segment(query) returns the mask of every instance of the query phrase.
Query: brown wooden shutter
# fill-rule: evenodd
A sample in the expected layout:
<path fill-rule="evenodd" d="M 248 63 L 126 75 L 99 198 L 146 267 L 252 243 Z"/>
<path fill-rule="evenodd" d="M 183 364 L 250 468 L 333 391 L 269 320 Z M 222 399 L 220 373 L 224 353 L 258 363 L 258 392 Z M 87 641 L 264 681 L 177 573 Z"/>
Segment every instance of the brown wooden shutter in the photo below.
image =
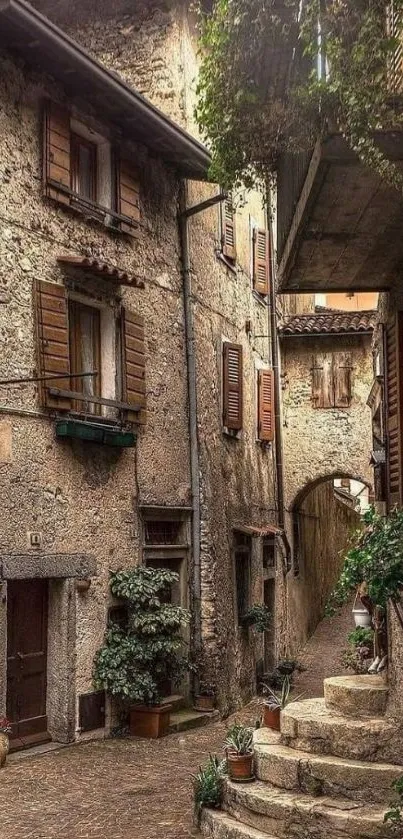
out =
<path fill-rule="evenodd" d="M 254 290 L 263 295 L 267 295 L 269 288 L 269 270 L 270 266 L 269 253 L 269 232 L 264 229 L 259 229 L 255 228 L 253 232 L 253 284 Z"/>
<path fill-rule="evenodd" d="M 274 440 L 274 375 L 273 370 L 266 370 L 262 369 L 258 371 L 258 436 L 260 440 L 270 442 Z"/>
<path fill-rule="evenodd" d="M 403 381 L 401 373 L 403 361 L 403 312 L 399 312 L 387 323 L 385 331 L 385 354 L 387 409 L 387 470 L 388 504 L 389 510 L 396 505 L 401 505 L 402 501 L 402 419 L 403 415 L 402 394 Z"/>
<path fill-rule="evenodd" d="M 71 163 L 70 140 L 70 116 L 67 110 L 51 102 L 47 102 L 45 106 L 44 121 L 44 140 L 43 163 L 44 191 L 45 195 L 65 204 L 70 204 L 70 196 L 57 188 L 58 185 L 71 189 Z"/>
<path fill-rule="evenodd" d="M 340 408 L 349 407 L 351 403 L 352 391 L 352 356 L 350 352 L 344 353 L 335 353 L 333 361 L 333 375 L 334 397 L 334 406 Z"/>
<path fill-rule="evenodd" d="M 326 408 L 334 406 L 333 371 L 333 358 L 331 353 L 323 353 L 315 356 L 312 362 L 312 395 L 313 407 L 318 408 Z"/>
<path fill-rule="evenodd" d="M 142 409 L 138 412 L 128 412 L 128 420 L 144 424 L 146 420 L 145 354 L 144 319 L 140 316 L 123 307 L 121 320 L 122 334 L 122 357 L 123 401 Z"/>
<path fill-rule="evenodd" d="M 227 342 L 223 344 L 223 423 L 226 428 L 234 430 L 242 430 L 243 420 L 243 365 L 242 346 L 237 344 Z"/>
<path fill-rule="evenodd" d="M 68 306 L 65 288 L 58 284 L 37 280 L 35 288 L 35 301 L 36 305 L 39 372 L 40 376 L 64 375 L 70 373 Z M 70 379 L 51 379 L 48 386 L 44 381 L 40 385 L 41 401 L 46 408 L 56 408 L 60 410 L 71 410 L 71 400 L 64 398 L 52 397 L 49 393 L 49 387 L 65 389 L 70 389 Z"/>
<path fill-rule="evenodd" d="M 236 258 L 236 215 L 233 203 L 232 196 L 228 196 L 228 197 L 221 206 L 222 208 L 222 249 L 224 256 L 235 262 Z"/>
<path fill-rule="evenodd" d="M 121 222 L 121 230 L 126 233 L 133 236 L 137 235 L 137 225 L 140 220 L 140 208 L 139 185 L 138 175 L 132 163 L 122 159 L 118 161 L 117 182 L 117 212 L 121 215 L 127 217 L 128 223 Z"/>

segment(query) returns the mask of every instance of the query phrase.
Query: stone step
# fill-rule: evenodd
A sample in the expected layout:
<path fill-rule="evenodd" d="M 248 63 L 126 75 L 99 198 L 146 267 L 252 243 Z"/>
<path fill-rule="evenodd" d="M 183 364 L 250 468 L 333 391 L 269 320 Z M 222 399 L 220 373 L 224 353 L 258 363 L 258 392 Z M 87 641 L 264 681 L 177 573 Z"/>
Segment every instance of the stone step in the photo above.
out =
<path fill-rule="evenodd" d="M 332 797 L 342 797 L 357 801 L 365 801 L 387 805 L 393 796 L 391 784 L 402 775 L 402 766 L 385 763 L 372 763 L 336 757 L 332 755 L 314 755 L 308 752 L 297 751 L 280 743 L 280 735 L 265 729 L 261 729 L 255 733 L 254 754 L 254 769 L 256 777 L 260 780 L 282 789 Z"/>
<path fill-rule="evenodd" d="M 343 676 L 327 678 L 324 681 L 324 694 L 326 707 L 339 713 L 356 717 L 376 717 L 385 715 L 388 698 L 388 687 L 381 675 L 364 675 L 362 676 Z"/>
<path fill-rule="evenodd" d="M 220 717 L 218 711 L 208 712 L 199 712 L 187 708 L 171 713 L 170 720 L 169 733 L 182 732 L 201 727 L 218 721 Z"/>
<path fill-rule="evenodd" d="M 161 700 L 161 705 L 171 705 L 172 709 L 172 713 L 181 710 L 186 707 L 187 701 L 183 695 L 179 694 L 174 694 L 168 696 Z"/>
<path fill-rule="evenodd" d="M 390 828 L 383 824 L 383 819 L 386 808 L 378 805 L 371 805 L 342 798 L 335 799 L 285 791 L 258 781 L 253 784 L 237 784 L 227 781 L 225 785 L 224 809 L 232 818 L 265 834 L 283 839 L 304 839 L 310 837 L 317 839 L 385 839 L 391 835 Z"/>
<path fill-rule="evenodd" d="M 339 714 L 326 708 L 325 700 L 321 698 L 305 700 L 289 704 L 281 713 L 281 739 L 283 744 L 295 749 L 316 754 L 330 754 L 343 758 L 355 760 L 403 765 L 403 727 L 390 717 L 383 717 L 359 719 Z"/>
<path fill-rule="evenodd" d="M 261 831 L 240 823 L 227 814 L 220 811 L 212 810 L 204 810 L 203 812 L 200 829 L 203 835 L 209 839 L 275 839 L 267 834 Z"/>

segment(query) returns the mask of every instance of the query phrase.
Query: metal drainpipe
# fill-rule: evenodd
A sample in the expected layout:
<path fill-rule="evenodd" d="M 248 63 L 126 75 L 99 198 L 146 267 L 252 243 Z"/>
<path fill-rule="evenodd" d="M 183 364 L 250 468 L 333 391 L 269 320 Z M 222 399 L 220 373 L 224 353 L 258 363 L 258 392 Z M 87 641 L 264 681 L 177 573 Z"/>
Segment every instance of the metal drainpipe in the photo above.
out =
<path fill-rule="evenodd" d="M 267 219 L 270 242 L 271 266 L 271 278 L 269 296 L 269 332 L 271 340 L 271 344 L 272 364 L 274 375 L 275 419 L 275 437 L 274 441 L 275 451 L 276 484 L 277 490 L 277 523 L 280 529 L 284 530 L 284 479 L 283 468 L 281 412 L 280 413 L 281 394 L 279 352 L 277 334 L 276 301 L 276 288 L 273 227 L 271 217 L 271 199 L 269 187 L 267 189 Z"/>
<path fill-rule="evenodd" d="M 197 412 L 197 384 L 194 327 L 192 301 L 192 290 L 189 233 L 189 218 L 202 211 L 225 199 L 225 194 L 220 194 L 191 207 L 187 207 L 187 182 L 182 180 L 180 188 L 179 207 L 179 226 L 182 269 L 186 348 L 188 388 L 191 479 L 192 507 L 192 543 L 193 565 L 192 597 L 193 605 L 193 631 L 194 651 L 198 656 L 202 645 L 201 618 L 201 514 L 200 491 L 200 463 Z M 199 687 L 199 680 L 197 672 L 193 677 L 193 689 L 196 694 Z"/>

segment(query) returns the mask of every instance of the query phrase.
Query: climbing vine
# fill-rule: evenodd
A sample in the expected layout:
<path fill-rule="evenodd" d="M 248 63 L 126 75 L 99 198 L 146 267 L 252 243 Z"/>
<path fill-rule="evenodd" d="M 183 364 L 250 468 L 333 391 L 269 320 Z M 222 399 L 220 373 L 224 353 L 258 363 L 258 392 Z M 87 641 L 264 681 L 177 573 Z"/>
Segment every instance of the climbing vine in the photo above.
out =
<path fill-rule="evenodd" d="M 212 151 L 211 177 L 227 187 L 244 185 L 250 189 L 275 172 L 279 155 L 311 149 L 317 138 L 336 126 L 352 149 L 366 165 L 377 171 L 385 181 L 401 188 L 403 180 L 398 167 L 385 156 L 380 143 L 382 131 L 401 126 L 402 118 L 397 107 L 399 95 L 403 88 L 403 65 L 397 58 L 402 34 L 403 0 L 324 0 L 215 0 L 211 13 L 200 12 L 201 48 L 202 57 L 196 116 L 201 130 Z"/>

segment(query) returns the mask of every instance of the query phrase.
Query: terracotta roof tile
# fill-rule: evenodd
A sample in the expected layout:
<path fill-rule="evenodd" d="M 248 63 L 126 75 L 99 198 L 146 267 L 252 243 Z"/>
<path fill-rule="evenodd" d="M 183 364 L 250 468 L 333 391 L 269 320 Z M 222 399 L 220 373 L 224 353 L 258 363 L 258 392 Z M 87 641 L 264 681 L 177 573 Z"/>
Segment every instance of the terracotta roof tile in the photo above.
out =
<path fill-rule="evenodd" d="M 362 311 L 328 311 L 306 314 L 294 315 L 285 319 L 279 328 L 280 336 L 290 336 L 324 334 L 348 334 L 367 333 L 372 331 L 375 327 L 377 314 L 376 310 Z"/>
<path fill-rule="evenodd" d="M 58 262 L 64 265 L 80 268 L 94 274 L 111 280 L 122 285 L 131 285 L 140 288 L 144 288 L 144 280 L 131 273 L 117 267 L 94 257 L 62 255 L 58 257 Z"/>

